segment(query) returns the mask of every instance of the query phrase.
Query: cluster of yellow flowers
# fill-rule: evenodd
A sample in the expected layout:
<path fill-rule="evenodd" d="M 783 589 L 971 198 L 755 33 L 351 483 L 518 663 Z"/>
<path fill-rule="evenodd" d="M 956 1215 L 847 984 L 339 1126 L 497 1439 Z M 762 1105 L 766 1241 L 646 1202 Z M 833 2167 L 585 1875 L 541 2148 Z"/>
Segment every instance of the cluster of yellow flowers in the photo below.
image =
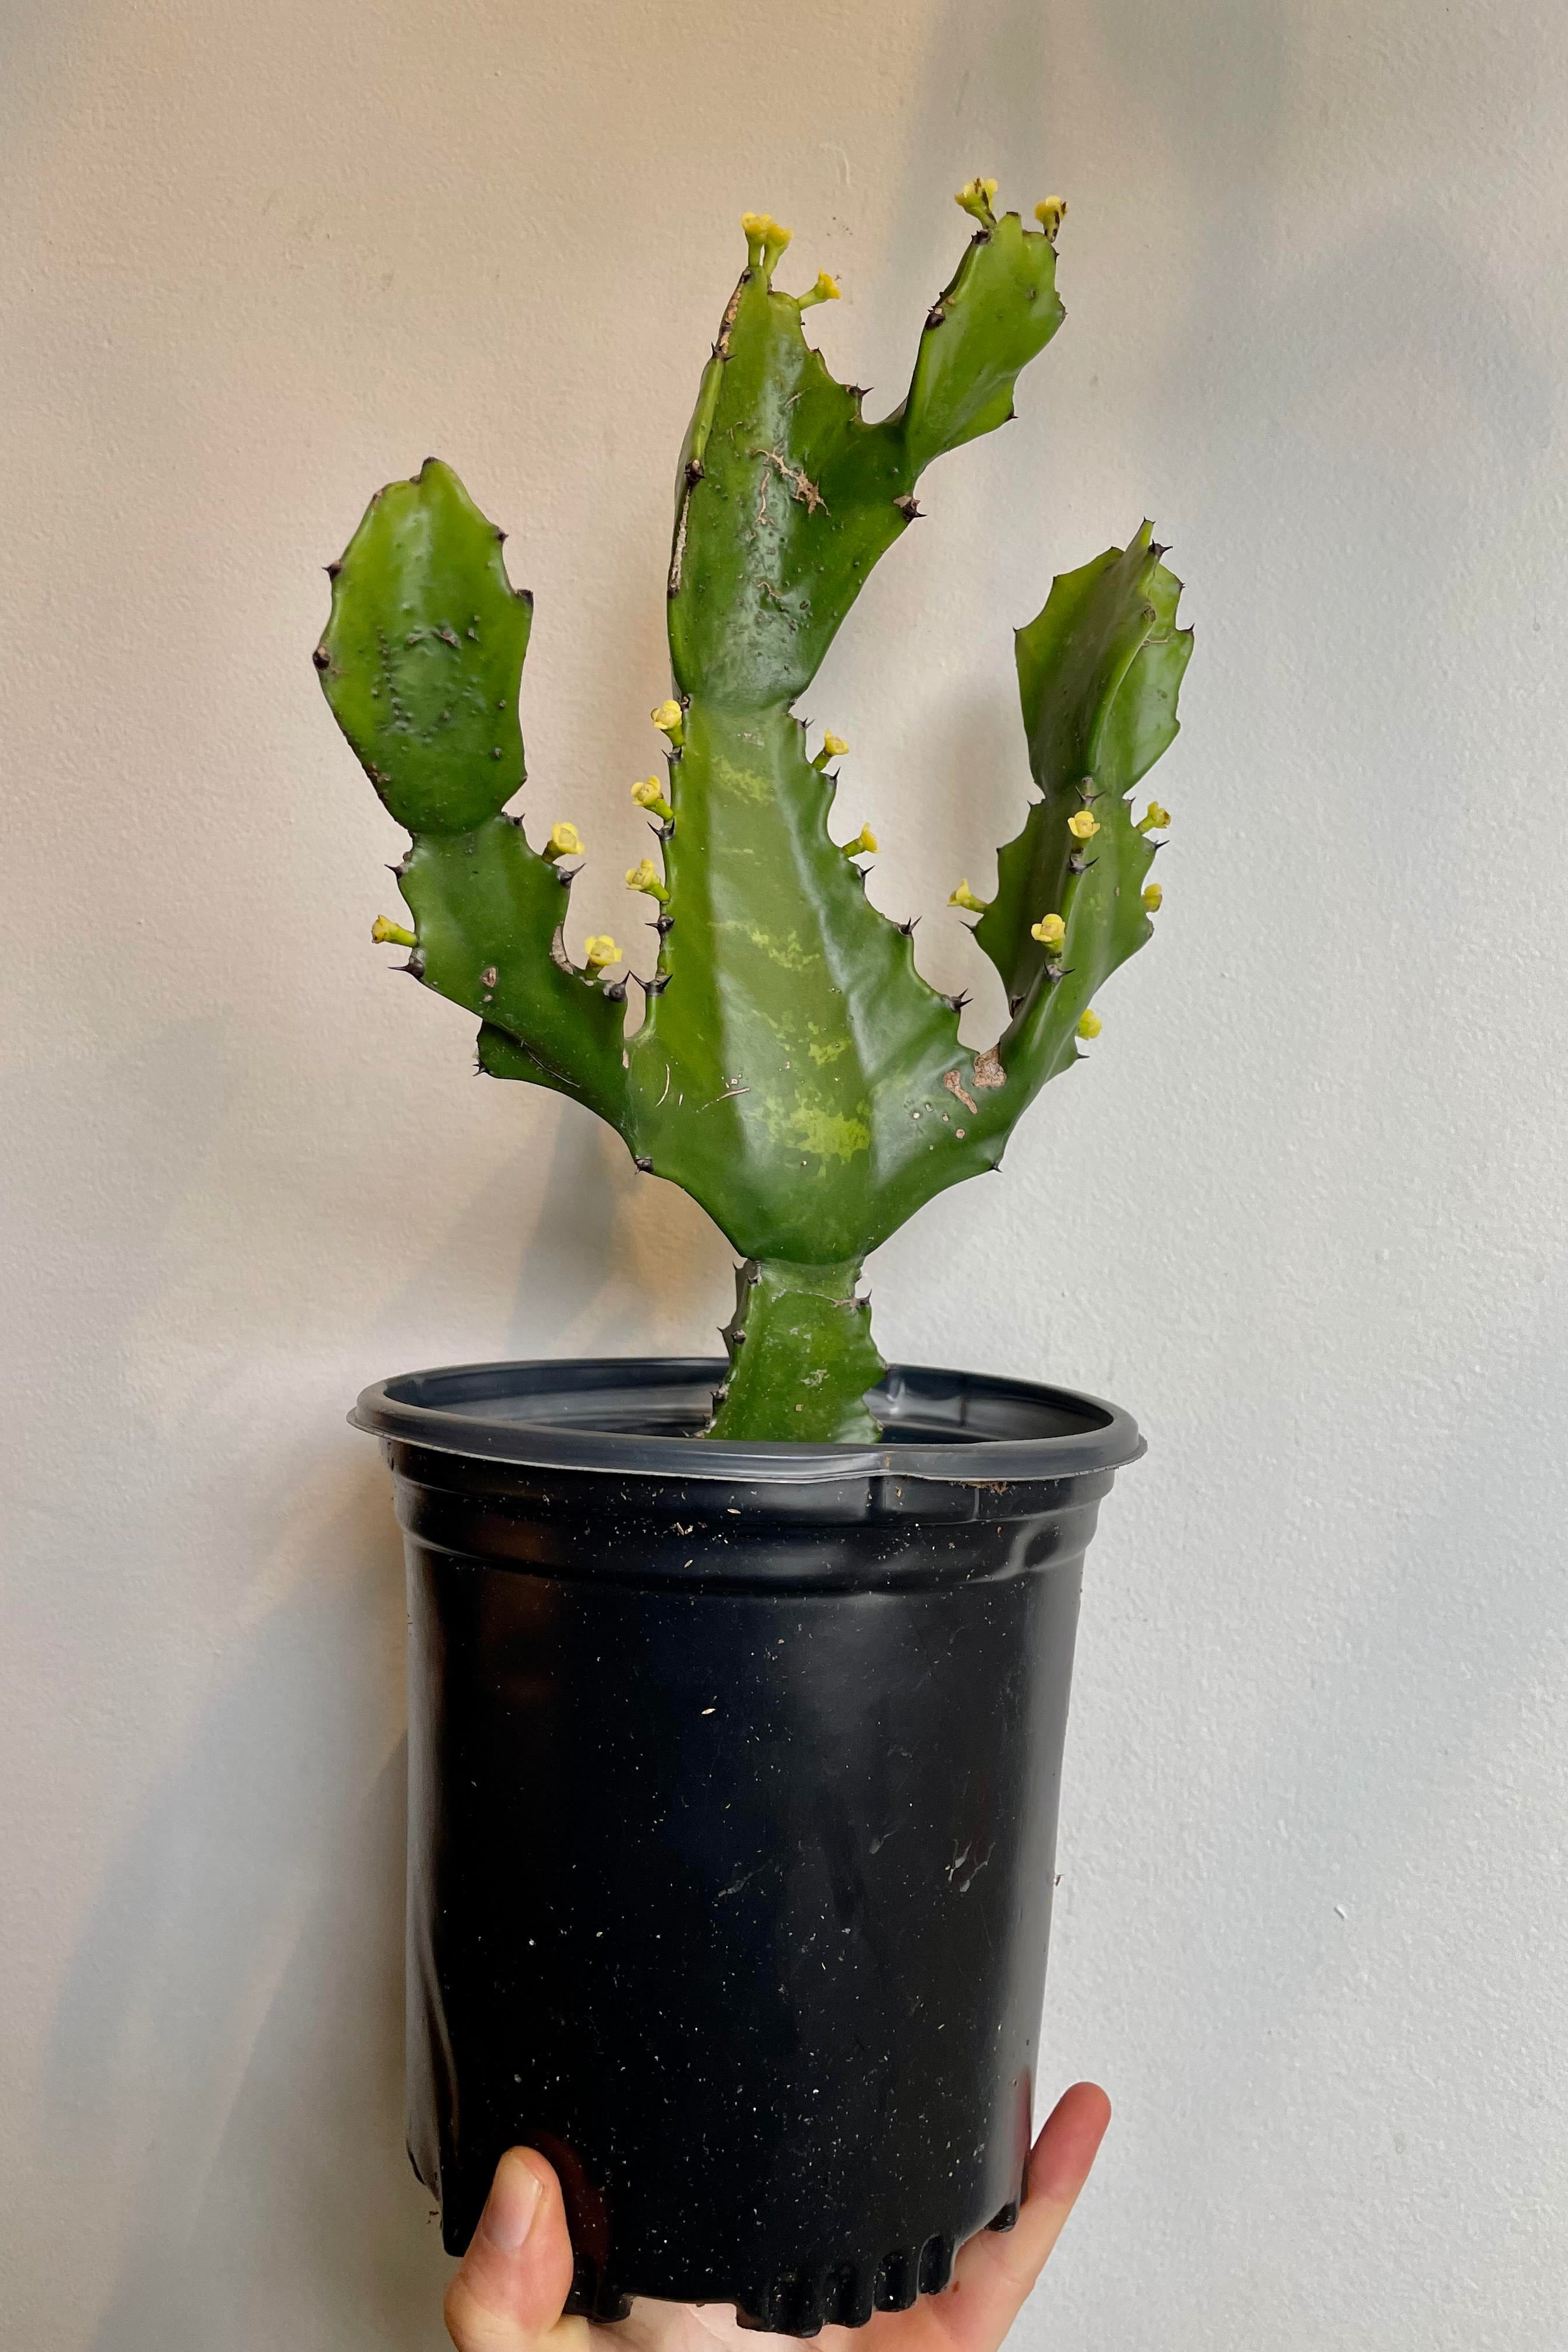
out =
<path fill-rule="evenodd" d="M 994 178 L 984 178 L 977 175 L 956 193 L 954 201 L 988 230 L 994 227 L 994 200 L 999 184 Z M 1053 245 L 1068 208 L 1067 199 L 1053 195 L 1034 207 L 1034 215 L 1047 237 Z"/>

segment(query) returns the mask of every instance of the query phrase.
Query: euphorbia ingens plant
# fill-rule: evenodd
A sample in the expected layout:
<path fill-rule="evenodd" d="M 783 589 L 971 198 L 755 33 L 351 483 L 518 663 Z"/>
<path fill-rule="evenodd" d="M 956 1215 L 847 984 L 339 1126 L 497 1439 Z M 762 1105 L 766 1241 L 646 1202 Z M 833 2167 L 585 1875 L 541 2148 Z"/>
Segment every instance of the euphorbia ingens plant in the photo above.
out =
<path fill-rule="evenodd" d="M 1175 626 L 1179 587 L 1145 523 L 1130 543 L 1055 580 L 1042 613 L 1016 634 L 1016 668 L 1037 798 L 1000 856 L 994 897 L 953 890 L 1006 989 L 1006 1026 L 983 1052 L 960 1044 L 958 1001 L 936 992 L 917 971 L 910 934 L 869 904 L 860 859 L 874 837 L 837 845 L 828 831 L 840 740 L 827 733 L 814 756 L 795 709 L 874 563 L 916 517 L 915 487 L 931 461 L 1011 417 L 1016 379 L 1061 324 L 1054 246 L 1064 205 L 1037 206 L 1037 230 L 992 210 L 994 182 L 974 180 L 958 196 L 976 230 L 952 281 L 927 315 L 906 399 L 874 424 L 804 338 L 803 313 L 838 290 L 826 273 L 799 299 L 772 283 L 790 234 L 766 215 L 745 215 L 748 263 L 725 310 L 681 456 L 667 593 L 673 695 L 653 711 L 668 770 L 632 786 L 658 845 L 626 877 L 650 907 L 658 944 L 640 1022 L 629 1029 L 616 942 L 590 937 L 575 961 L 565 927 L 580 837 L 563 823 L 535 850 L 510 805 L 525 780 L 517 705 L 532 599 L 509 584 L 498 530 L 440 461 L 378 492 L 332 575 L 331 615 L 314 657 L 332 711 L 387 809 L 414 836 L 397 874 L 413 928 L 379 920 L 374 936 L 409 947 L 411 972 L 479 1017 L 481 1069 L 562 1092 L 616 1127 L 639 1169 L 678 1182 L 705 1207 L 745 1261 L 710 1436 L 757 1440 L 859 1440 L 877 1433 L 867 1396 L 883 1370 L 859 1284 L 864 1257 L 938 1192 L 995 1165 L 1020 1114 L 1100 1026 L 1092 1001 L 1105 978 L 1148 940 L 1161 889 L 1148 878 L 1166 813 L 1152 800 L 1135 820 L 1129 796 L 1172 740 L 1192 635 Z"/>

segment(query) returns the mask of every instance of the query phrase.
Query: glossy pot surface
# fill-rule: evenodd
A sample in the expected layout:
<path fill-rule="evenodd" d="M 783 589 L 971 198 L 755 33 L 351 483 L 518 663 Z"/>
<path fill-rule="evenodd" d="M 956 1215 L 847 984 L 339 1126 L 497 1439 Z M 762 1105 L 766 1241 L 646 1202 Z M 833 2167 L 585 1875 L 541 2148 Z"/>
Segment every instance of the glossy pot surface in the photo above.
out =
<path fill-rule="evenodd" d="M 365 1391 L 354 1419 L 384 1438 L 406 1540 L 409 1610 L 408 2137 L 416 2169 L 439 2200 L 447 2247 L 466 2246 L 500 2151 L 520 2141 L 543 2149 L 562 2174 L 578 2259 L 574 2307 L 616 2317 L 630 2294 L 733 2303 L 752 2325 L 804 2336 L 942 2287 L 965 2235 L 1015 2218 L 1026 2153 L 1049 1916 L 1059 1775 L 1083 1553 L 1114 1471 L 1143 1450 L 1131 1421 L 1091 1398 L 960 1373 L 894 1368 L 875 1402 L 887 1435 L 877 1447 L 724 1447 L 695 1438 L 719 1366 L 685 1360 L 487 1366 L 415 1375 Z"/>

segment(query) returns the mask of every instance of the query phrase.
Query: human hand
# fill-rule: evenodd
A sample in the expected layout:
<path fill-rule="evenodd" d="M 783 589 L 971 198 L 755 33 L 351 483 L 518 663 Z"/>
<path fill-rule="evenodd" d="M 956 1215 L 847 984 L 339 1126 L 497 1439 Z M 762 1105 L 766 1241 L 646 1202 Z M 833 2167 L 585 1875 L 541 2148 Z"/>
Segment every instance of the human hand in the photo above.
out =
<path fill-rule="evenodd" d="M 573 2276 L 573 2256 L 560 2188 L 552 2167 L 534 2150 L 514 2148 L 503 2156 L 476 2234 L 446 2297 L 446 2321 L 458 2352 L 752 2352 L 767 2339 L 739 2328 L 729 2307 L 635 2301 L 628 2319 L 607 2326 L 562 2314 Z M 949 2288 L 901 2312 L 877 2312 L 863 2328 L 825 2327 L 818 2341 L 830 2352 L 995 2352 L 1040 2274 L 1091 2168 L 1110 2117 L 1110 2101 L 1097 2085 L 1081 2082 L 1064 2094 L 1042 2129 L 1030 2157 L 1027 2196 L 1012 2232 L 980 2232 L 962 2248 Z"/>

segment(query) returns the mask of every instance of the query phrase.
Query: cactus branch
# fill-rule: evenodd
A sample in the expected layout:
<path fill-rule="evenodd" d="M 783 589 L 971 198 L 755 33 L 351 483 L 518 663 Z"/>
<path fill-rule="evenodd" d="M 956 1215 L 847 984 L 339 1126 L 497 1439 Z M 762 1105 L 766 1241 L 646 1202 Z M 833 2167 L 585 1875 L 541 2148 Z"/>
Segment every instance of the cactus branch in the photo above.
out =
<path fill-rule="evenodd" d="M 574 827 L 556 826 L 549 856 L 535 854 L 504 808 L 525 781 L 517 699 L 531 619 L 531 599 L 507 582 L 500 537 L 448 467 L 430 458 L 416 480 L 391 483 L 375 497 L 332 575 L 331 613 L 315 658 L 323 688 L 335 717 L 389 813 L 415 836 L 398 874 L 401 891 L 415 919 L 421 980 L 517 1039 L 532 1076 L 616 1119 L 625 1097 L 621 1014 L 572 967 L 559 941 L 565 898 L 553 858 L 581 846 Z"/>

